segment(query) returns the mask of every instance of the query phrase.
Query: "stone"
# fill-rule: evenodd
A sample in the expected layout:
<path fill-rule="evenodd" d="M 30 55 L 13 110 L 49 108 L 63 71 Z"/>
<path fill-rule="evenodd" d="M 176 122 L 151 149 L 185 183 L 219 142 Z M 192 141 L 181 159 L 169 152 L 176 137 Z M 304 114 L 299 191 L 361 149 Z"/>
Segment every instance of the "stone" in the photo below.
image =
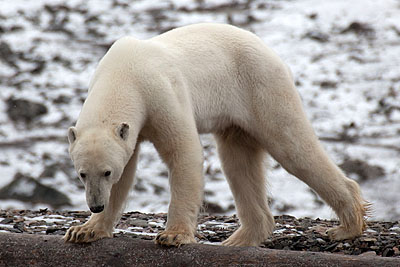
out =
<path fill-rule="evenodd" d="M 10 119 L 15 122 L 22 122 L 29 123 L 43 115 L 47 114 L 48 110 L 46 106 L 40 103 L 33 102 L 25 99 L 16 99 L 12 97 L 6 100 L 7 107 L 6 112 Z"/>
<path fill-rule="evenodd" d="M 71 202 L 69 198 L 63 193 L 55 189 L 48 186 L 42 184 L 34 179 L 34 178 L 17 173 L 14 178 L 12 182 L 0 189 L 0 199 L 13 199 L 34 204 L 41 203 L 50 205 L 54 208 L 58 208 L 62 206 L 70 206 Z"/>

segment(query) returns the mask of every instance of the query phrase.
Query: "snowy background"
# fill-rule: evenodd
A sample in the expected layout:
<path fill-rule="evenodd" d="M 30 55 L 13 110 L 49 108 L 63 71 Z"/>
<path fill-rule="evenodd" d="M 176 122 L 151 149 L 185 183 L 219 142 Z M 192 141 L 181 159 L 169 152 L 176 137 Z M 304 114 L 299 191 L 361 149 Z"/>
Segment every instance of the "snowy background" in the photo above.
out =
<path fill-rule="evenodd" d="M 374 204 L 374 219 L 400 220 L 400 160 L 400 0 L 345 0 L 327 1 L 311 0 L 263 1 L 259 0 L 235 1 L 224 0 L 170 1 L 99 1 L 15 0 L 0 1 L 0 209 L 14 208 L 33 209 L 47 207 L 59 209 L 87 210 L 84 191 L 73 169 L 67 150 L 66 129 L 76 121 L 86 93 L 90 77 L 100 59 L 115 40 L 126 35 L 146 39 L 176 27 L 199 22 L 214 22 L 229 23 L 254 32 L 279 54 L 291 68 L 308 115 L 324 146 L 334 160 L 349 176 L 360 183 L 364 196 Z M 287 173 L 271 158 L 268 176 L 271 205 L 274 215 L 282 214 L 326 218 L 332 218 L 334 214 L 308 187 Z M 144 144 L 142 148 L 136 179 L 126 210 L 139 210 L 143 212 L 166 212 L 169 199 L 167 171 L 151 144 Z M 233 199 L 221 170 L 212 136 L 201 137 L 204 148 L 205 200 L 205 211 L 229 214 L 234 213 Z"/>

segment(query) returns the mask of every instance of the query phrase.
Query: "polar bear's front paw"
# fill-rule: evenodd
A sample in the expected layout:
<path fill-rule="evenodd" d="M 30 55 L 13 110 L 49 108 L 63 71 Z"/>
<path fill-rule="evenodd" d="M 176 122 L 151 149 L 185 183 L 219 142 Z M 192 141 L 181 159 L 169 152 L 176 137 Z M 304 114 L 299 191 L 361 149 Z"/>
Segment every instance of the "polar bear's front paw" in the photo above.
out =
<path fill-rule="evenodd" d="M 177 231 L 165 230 L 157 235 L 156 239 L 154 240 L 156 244 L 168 246 L 174 246 L 179 247 L 183 244 L 196 243 L 196 241 L 193 234 L 191 233 L 186 232 L 182 231 Z"/>
<path fill-rule="evenodd" d="M 95 241 L 103 238 L 112 237 L 112 232 L 107 231 L 101 228 L 95 227 L 88 225 L 83 224 L 85 225 L 77 226 L 73 226 L 69 228 L 67 232 L 63 238 L 66 242 L 79 243 L 87 243 Z"/>
<path fill-rule="evenodd" d="M 342 226 L 338 226 L 338 227 L 333 228 L 326 231 L 330 239 L 338 241 L 348 239 L 353 239 L 358 236 L 362 234 L 362 229 L 358 230 L 356 230 L 346 229 L 346 228 Z"/>

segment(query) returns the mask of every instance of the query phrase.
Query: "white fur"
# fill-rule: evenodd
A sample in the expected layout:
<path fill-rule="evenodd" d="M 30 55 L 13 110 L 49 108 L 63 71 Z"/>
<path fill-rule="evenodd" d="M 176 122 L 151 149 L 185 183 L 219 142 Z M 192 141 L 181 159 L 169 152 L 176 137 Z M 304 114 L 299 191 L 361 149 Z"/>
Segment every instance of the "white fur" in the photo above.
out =
<path fill-rule="evenodd" d="M 88 96 L 76 125 L 69 130 L 70 153 L 78 173 L 84 172 L 88 204 L 90 208 L 105 205 L 104 211 L 93 215 L 84 226 L 71 227 L 64 239 L 73 242 L 88 242 L 112 235 L 112 230 L 119 217 L 128 192 L 132 185 L 140 142 L 147 139 L 153 143 L 170 170 L 171 199 L 166 230 L 158 235 L 156 242 L 160 244 L 177 245 L 194 242 L 198 211 L 202 201 L 202 151 L 198 133 L 213 133 L 216 138 L 223 168 L 235 199 L 241 226 L 224 244 L 232 246 L 258 245 L 273 232 L 274 220 L 268 207 L 262 162 L 266 152 L 270 153 L 285 169 L 309 185 L 331 206 L 340 218 L 341 226 L 330 231 L 330 236 L 334 239 L 352 238 L 361 234 L 365 226 L 364 218 L 366 207 L 355 182 L 347 178 L 329 159 L 319 143 L 304 112 L 290 72 L 275 53 L 253 34 L 232 26 L 216 24 L 197 24 L 176 29 L 148 40 L 142 41 L 129 36 L 116 41 L 101 61 L 91 81 Z M 103 177 L 107 169 L 113 173 L 108 177 Z"/>

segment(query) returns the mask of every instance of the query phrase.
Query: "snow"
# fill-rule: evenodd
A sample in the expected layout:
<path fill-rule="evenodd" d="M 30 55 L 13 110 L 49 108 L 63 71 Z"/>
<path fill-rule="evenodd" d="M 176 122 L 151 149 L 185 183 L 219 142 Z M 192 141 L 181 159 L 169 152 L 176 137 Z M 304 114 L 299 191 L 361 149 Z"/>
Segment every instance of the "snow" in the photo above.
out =
<path fill-rule="evenodd" d="M 13 142 L 36 136 L 66 136 L 66 130 L 78 116 L 90 77 L 104 51 L 97 46 L 110 44 L 120 36 L 131 35 L 144 39 L 158 34 L 157 27 L 168 28 L 200 22 L 227 22 L 229 15 L 231 20 L 254 32 L 279 54 L 290 67 L 296 80 L 307 113 L 318 135 L 322 140 L 339 137 L 345 127 L 353 123 L 356 127 L 348 130 L 347 135 L 357 137 L 355 142 L 334 142 L 322 141 L 324 146 L 334 161 L 339 164 L 348 159 L 360 159 L 370 164 L 382 167 L 385 171 L 384 177 L 364 182 L 360 184 L 365 198 L 372 202 L 374 207 L 374 219 L 398 220 L 400 213 L 400 205 L 396 205 L 398 198 L 400 167 L 399 147 L 400 141 L 400 109 L 396 109 L 387 115 L 381 105 L 383 99 L 387 105 L 399 106 L 400 55 L 400 35 L 395 31 L 400 29 L 400 7 L 398 1 L 354 0 L 321 1 L 317 0 L 273 1 L 249 1 L 251 9 L 243 10 L 232 8 L 216 12 L 196 11 L 197 1 L 174 0 L 170 1 L 124 1 L 128 6 L 113 5 L 109 2 L 73 0 L 67 2 L 46 0 L 30 1 L 17 0 L 0 2 L 0 16 L 4 16 L 1 25 L 5 29 L 17 25 L 24 29 L 0 34 L 0 42 L 7 42 L 14 52 L 25 51 L 30 58 L 41 58 L 47 62 L 46 70 L 36 76 L 27 72 L 13 78 L 16 71 L 4 62 L 0 63 L 0 144 Z M 267 174 L 269 195 L 273 200 L 271 207 L 274 214 L 286 213 L 296 216 L 330 218 L 335 215 L 328 206 L 322 205 L 306 185 L 284 170 L 271 158 L 268 165 L 272 167 Z M 143 212 L 167 212 L 169 199 L 167 170 L 151 144 L 142 144 L 135 185 L 144 189 L 131 191 L 126 210 L 139 210 Z M 19 146 L 12 147 L 0 146 L 0 169 L 2 176 L 0 187 L 10 183 L 17 172 L 39 178 L 46 164 L 65 161 L 68 157 L 67 142 L 39 142 L 27 148 Z M 224 179 L 212 136 L 206 135 L 201 138 L 203 146 L 207 146 L 204 163 L 206 200 L 212 203 L 217 203 L 230 214 L 236 212 L 230 208 L 234 202 L 227 183 Z M 5 100 L 12 96 L 45 103 L 50 112 L 40 119 L 40 126 L 29 128 L 11 123 L 6 114 Z M 69 209 L 87 209 L 83 188 L 73 181 L 77 177 L 59 170 L 52 179 L 39 180 L 68 194 L 73 204 Z M 67 17 L 66 29 L 74 33 L 74 37 L 48 30 L 53 16 L 45 10 L 44 5 L 54 6 L 63 5 L 69 8 L 68 12 L 57 12 L 57 21 Z M 340 33 L 353 22 L 368 23 L 374 30 L 372 37 L 349 33 Z M 1 200 L 0 208 L 39 208 L 42 204 L 29 204 L 11 200 Z M 306 37 L 307 32 L 325 33 L 328 37 L 328 42 L 319 42 Z M 227 0 L 219 1 L 203 1 L 202 7 L 209 8 L 232 2 Z M 17 64 L 21 71 L 31 70 L 36 63 L 18 60 Z M 70 103 L 55 106 L 52 101 L 61 95 L 71 97 Z M 91 38 L 86 31 L 86 24 L 104 36 Z M 321 88 L 320 84 L 325 81 L 336 83 L 336 88 Z M 70 69 L 53 59 L 57 56 L 70 62 Z M 250 14 L 257 20 L 248 25 L 244 22 Z M 160 12 L 164 17 L 159 21 L 155 20 L 153 12 Z M 91 15 L 98 20 L 90 23 L 84 20 Z M 45 154 L 52 156 L 48 163 L 43 159 Z M 13 84 L 21 81 L 21 88 L 17 90 Z M 18 189 L 30 191 L 29 185 Z M 87 10 L 86 16 L 76 10 Z M 179 12 L 184 7 L 192 12 Z M 156 193 L 158 187 L 165 189 Z M 247 1 L 237 1 L 238 5 Z"/>
<path fill-rule="evenodd" d="M 23 179 L 21 179 L 17 186 L 12 189 L 10 193 L 11 194 L 15 194 L 28 196 L 32 196 L 33 194 L 33 192 L 36 187 L 36 186 L 34 183 L 34 182 Z"/>
<path fill-rule="evenodd" d="M 67 218 L 58 216 L 59 215 L 51 215 L 53 216 L 41 216 L 25 218 L 26 221 L 44 221 L 50 225 L 54 224 L 56 222 L 65 223 L 65 222 Z M 55 216 L 58 218 L 52 218 L 51 217 Z"/>
<path fill-rule="evenodd" d="M 1 224 L 0 222 L 0 226 L 4 228 L 13 229 L 14 227 L 14 225 L 5 224 Z"/>

